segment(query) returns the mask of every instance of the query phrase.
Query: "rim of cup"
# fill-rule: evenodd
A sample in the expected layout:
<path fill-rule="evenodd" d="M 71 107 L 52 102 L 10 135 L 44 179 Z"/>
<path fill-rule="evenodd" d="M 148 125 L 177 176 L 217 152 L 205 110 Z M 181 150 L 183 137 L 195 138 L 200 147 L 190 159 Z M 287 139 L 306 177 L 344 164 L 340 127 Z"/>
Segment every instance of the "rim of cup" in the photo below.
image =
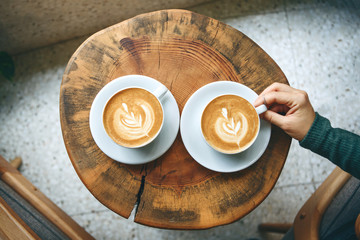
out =
<path fill-rule="evenodd" d="M 241 153 L 245 151 L 251 147 L 256 140 L 259 134 L 260 130 L 260 126 L 261 124 L 259 115 L 256 111 L 256 109 L 252 103 L 249 100 L 238 94 L 232 93 L 227 93 L 223 94 L 220 94 L 214 97 L 210 100 L 208 102 L 205 106 L 203 110 L 202 110 L 200 122 L 201 134 L 204 140 L 211 148 L 220 153 L 229 155 L 233 155 Z M 243 148 L 238 151 L 234 152 L 226 152 L 216 148 L 209 143 L 206 139 L 203 132 L 202 124 L 202 120 L 204 112 L 208 105 L 213 101 L 218 98 L 224 96 L 228 96 L 226 95 L 231 95 L 235 96 L 240 97 L 250 103 L 250 104 L 255 112 L 256 112 L 258 121 L 258 127 L 257 132 L 255 136 L 252 140 L 247 146 Z"/>

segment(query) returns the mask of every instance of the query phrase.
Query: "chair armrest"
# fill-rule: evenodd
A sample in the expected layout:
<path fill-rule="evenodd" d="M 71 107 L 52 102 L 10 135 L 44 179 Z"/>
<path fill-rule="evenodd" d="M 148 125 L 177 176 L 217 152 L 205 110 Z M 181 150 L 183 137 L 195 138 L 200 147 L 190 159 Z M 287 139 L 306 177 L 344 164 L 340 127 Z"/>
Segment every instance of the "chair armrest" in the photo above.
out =
<path fill-rule="evenodd" d="M 356 221 L 355 226 L 355 230 L 357 238 L 360 239 L 360 214 L 359 214 Z"/>
<path fill-rule="evenodd" d="M 322 217 L 324 213 L 334 197 L 349 179 L 350 179 L 351 175 L 336 167 L 334 170 L 319 187 L 307 201 L 300 210 L 295 218 L 294 223 L 294 231 L 295 239 L 319 239 L 319 229 L 321 222 Z"/>
<path fill-rule="evenodd" d="M 79 225 L 68 215 L 63 211 L 41 192 L 29 181 L 15 168 L 7 161 L 0 155 L 0 178 L 23 198 L 27 201 L 37 210 L 50 221 L 62 231 L 71 239 L 95 239 L 88 233 Z"/>
<path fill-rule="evenodd" d="M 7 203 L 4 199 L 0 197 L 0 239 L 22 239 L 26 240 L 27 239 L 31 240 L 36 239 L 40 239 L 32 229 L 21 219 Z"/>

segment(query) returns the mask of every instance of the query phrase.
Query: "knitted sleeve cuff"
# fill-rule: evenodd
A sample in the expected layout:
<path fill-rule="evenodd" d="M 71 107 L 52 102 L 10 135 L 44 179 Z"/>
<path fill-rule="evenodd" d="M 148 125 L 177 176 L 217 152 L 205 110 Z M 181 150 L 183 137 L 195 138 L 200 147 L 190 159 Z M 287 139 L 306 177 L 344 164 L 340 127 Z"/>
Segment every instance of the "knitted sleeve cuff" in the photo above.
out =
<path fill-rule="evenodd" d="M 322 142 L 323 137 L 326 133 L 331 127 L 330 121 L 327 119 L 323 117 L 316 112 L 316 116 L 314 121 L 310 129 L 307 134 L 302 141 L 299 142 L 301 146 L 307 149 L 309 149 L 316 152 L 317 149 L 321 148 Z"/>

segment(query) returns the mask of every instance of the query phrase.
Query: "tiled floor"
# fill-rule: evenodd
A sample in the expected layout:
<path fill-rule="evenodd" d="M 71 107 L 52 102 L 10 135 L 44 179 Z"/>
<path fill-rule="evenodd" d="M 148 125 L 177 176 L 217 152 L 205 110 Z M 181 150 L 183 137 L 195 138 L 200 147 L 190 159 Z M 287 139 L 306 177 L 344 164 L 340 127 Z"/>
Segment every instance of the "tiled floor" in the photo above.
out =
<path fill-rule="evenodd" d="M 125 219 L 115 214 L 99 203 L 82 184 L 75 172 L 66 153 L 62 138 L 59 119 L 59 89 L 63 72 L 69 58 L 75 50 L 86 38 L 81 38 L 15 56 L 16 68 L 16 77 L 13 84 L 5 81 L 0 82 L 0 150 L 0 154 L 9 159 L 20 155 L 25 163 L 20 170 L 29 180 L 98 239 L 245 239 L 249 238 L 270 239 L 280 239 L 282 235 L 258 233 L 257 224 L 265 221 L 278 222 L 290 222 L 304 202 L 332 170 L 335 166 L 327 160 L 301 148 L 295 140 L 292 144 L 288 158 L 279 180 L 269 197 L 257 208 L 244 218 L 232 224 L 201 231 L 177 231 L 156 229 L 136 224 L 130 219 Z M 281 67 L 292 86 L 306 90 L 309 94 L 314 107 L 319 113 L 331 119 L 333 126 L 340 127 L 360 134 L 360 56 L 360 5 L 359 1 L 282 0 L 270 1 L 220 0 L 198 6 L 191 10 L 219 19 L 246 34 L 262 47 Z"/>

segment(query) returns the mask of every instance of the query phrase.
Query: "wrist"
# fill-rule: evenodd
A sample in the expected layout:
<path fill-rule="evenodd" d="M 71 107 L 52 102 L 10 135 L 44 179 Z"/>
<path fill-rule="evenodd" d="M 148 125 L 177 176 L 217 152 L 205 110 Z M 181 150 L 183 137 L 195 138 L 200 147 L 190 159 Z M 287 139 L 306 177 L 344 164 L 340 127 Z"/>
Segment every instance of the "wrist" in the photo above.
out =
<path fill-rule="evenodd" d="M 310 136 L 312 131 L 314 130 L 314 126 L 316 126 L 317 121 L 318 123 L 319 117 L 320 115 L 316 112 L 314 112 L 314 115 L 312 119 L 314 119 L 311 122 L 310 126 L 306 128 L 305 133 L 301 138 L 297 139 L 300 143 L 301 144 L 303 142 L 307 141 L 309 136 Z"/>

